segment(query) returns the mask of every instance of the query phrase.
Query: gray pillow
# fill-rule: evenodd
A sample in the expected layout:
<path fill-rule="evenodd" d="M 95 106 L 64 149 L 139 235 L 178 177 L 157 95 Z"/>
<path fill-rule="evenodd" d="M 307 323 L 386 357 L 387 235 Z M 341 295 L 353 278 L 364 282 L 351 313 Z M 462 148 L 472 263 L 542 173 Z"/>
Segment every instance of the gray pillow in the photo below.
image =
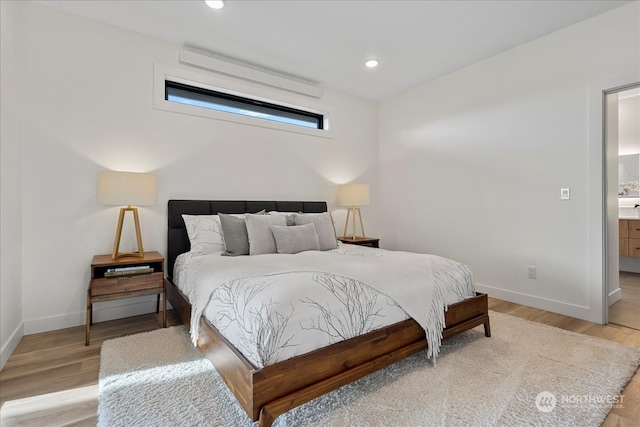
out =
<path fill-rule="evenodd" d="M 274 237 L 269 227 L 273 225 L 280 226 L 286 226 L 286 217 L 282 215 L 258 215 L 248 214 L 245 219 L 249 243 L 249 254 L 254 255 L 276 253 L 277 249 Z"/>
<path fill-rule="evenodd" d="M 322 251 L 338 248 L 337 243 L 336 234 L 332 218 L 328 212 L 317 214 L 297 214 L 295 217 L 295 224 L 298 225 L 313 223 L 315 226 L 319 241 L 320 249 Z"/>
<path fill-rule="evenodd" d="M 287 226 L 294 226 L 295 224 L 294 220 L 296 214 L 294 213 L 289 212 L 269 211 L 268 214 L 271 215 L 282 215 L 286 217 L 287 222 Z"/>
<path fill-rule="evenodd" d="M 277 253 L 282 254 L 293 254 L 304 251 L 313 250 L 319 250 L 319 242 L 317 233 L 313 223 L 297 226 L 269 226 L 272 232 L 276 243 Z"/>
<path fill-rule="evenodd" d="M 226 251 L 221 255 L 226 256 L 230 256 L 249 255 L 249 243 L 247 229 L 245 222 L 245 218 L 233 215 L 218 213 L 221 224 Z"/>

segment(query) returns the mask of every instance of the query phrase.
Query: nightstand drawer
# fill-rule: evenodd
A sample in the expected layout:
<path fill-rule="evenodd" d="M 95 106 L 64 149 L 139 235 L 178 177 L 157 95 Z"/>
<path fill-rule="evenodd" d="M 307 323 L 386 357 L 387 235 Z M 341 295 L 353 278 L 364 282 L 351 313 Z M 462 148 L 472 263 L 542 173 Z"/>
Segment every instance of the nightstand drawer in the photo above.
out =
<path fill-rule="evenodd" d="M 163 272 L 158 272 L 154 273 L 135 276 L 118 277 L 110 278 L 96 278 L 91 280 L 91 296 L 105 295 L 124 292 L 128 292 L 147 289 L 162 288 L 163 284 Z"/>

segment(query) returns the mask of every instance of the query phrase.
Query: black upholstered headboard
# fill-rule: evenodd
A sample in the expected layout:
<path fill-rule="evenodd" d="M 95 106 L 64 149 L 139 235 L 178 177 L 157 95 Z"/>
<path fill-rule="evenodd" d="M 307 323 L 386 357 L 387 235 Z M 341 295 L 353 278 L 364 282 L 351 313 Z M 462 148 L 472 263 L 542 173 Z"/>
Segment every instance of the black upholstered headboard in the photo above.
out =
<path fill-rule="evenodd" d="M 219 213 L 254 213 L 262 210 L 288 212 L 316 213 L 327 212 L 327 202 L 313 201 L 233 201 L 215 200 L 211 201 L 201 200 L 168 200 L 168 209 L 167 271 L 169 280 L 173 280 L 173 269 L 176 258 L 181 254 L 190 250 L 190 244 L 187 234 L 182 214 L 197 215 L 215 215 Z"/>

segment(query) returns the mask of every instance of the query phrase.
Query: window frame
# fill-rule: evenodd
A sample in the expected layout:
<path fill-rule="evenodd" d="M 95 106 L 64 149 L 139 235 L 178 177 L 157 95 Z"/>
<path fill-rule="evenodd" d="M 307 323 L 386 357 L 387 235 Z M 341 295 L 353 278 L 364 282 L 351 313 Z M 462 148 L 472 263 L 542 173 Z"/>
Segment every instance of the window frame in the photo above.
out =
<path fill-rule="evenodd" d="M 231 77 L 219 75 L 212 73 L 203 73 L 192 70 L 154 63 L 154 109 L 195 116 L 296 133 L 328 139 L 334 139 L 334 133 L 331 124 L 331 111 L 317 101 L 309 99 L 306 95 L 300 95 Z M 264 119 L 251 116 L 232 113 L 165 100 L 165 85 L 166 81 L 211 91 L 242 97 L 260 102 L 273 104 L 277 106 L 323 116 L 323 129 L 319 129 Z"/>
<path fill-rule="evenodd" d="M 230 114 L 237 114 L 249 117 L 255 117 L 259 119 L 292 124 L 290 125 L 322 130 L 324 129 L 324 115 L 282 105 L 271 102 L 267 102 L 248 97 L 231 94 L 225 92 L 202 88 L 197 86 L 176 82 L 169 79 L 165 79 L 165 101 L 174 102 L 190 105 L 189 103 L 170 99 L 171 96 L 181 97 L 171 91 L 174 90 L 195 95 L 193 98 L 186 98 L 198 102 L 221 105 L 240 110 L 244 109 L 247 113 L 232 111 L 226 111 L 222 108 L 216 108 L 205 106 L 194 105 L 195 107 L 211 109 L 217 111 L 226 112 Z M 297 124 L 287 122 L 286 119 L 302 121 L 307 121 L 310 125 Z M 260 114 L 265 114 L 275 118 L 259 117 Z"/>

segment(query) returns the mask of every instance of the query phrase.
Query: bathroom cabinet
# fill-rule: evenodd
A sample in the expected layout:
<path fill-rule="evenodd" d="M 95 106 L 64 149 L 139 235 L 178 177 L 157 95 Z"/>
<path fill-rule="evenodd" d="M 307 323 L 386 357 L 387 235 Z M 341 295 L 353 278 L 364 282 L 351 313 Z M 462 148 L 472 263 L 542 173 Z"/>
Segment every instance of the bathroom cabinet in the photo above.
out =
<path fill-rule="evenodd" d="M 619 255 L 640 258 L 640 217 L 638 220 L 632 219 L 619 219 Z"/>

